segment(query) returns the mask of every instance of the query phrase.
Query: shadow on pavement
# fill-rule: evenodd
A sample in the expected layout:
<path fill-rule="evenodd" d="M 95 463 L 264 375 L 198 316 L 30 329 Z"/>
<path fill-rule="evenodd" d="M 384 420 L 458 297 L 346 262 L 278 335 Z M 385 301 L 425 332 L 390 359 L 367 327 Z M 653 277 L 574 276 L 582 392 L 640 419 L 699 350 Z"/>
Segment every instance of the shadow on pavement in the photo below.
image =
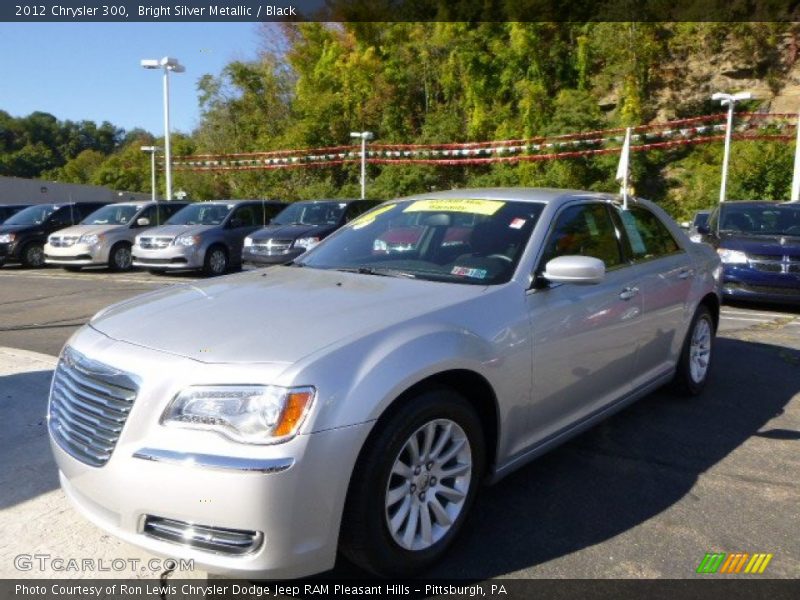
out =
<path fill-rule="evenodd" d="M 528 568 L 606 541 L 658 515 L 683 498 L 703 474 L 754 435 L 780 439 L 797 439 L 798 433 L 784 430 L 758 432 L 769 420 L 781 414 L 794 395 L 800 391 L 796 368 L 778 359 L 782 347 L 718 337 L 716 344 L 716 361 L 706 393 L 697 398 L 682 398 L 663 388 L 480 493 L 463 534 L 445 558 L 427 577 L 485 579 Z M 335 569 L 319 576 L 325 578 L 364 578 L 364 573 L 340 558 Z M 775 363 L 770 373 L 763 366 L 763 360 Z"/>
<path fill-rule="evenodd" d="M 58 472 L 51 454 L 47 432 L 46 416 L 49 388 L 53 373 L 50 369 L 30 372 L 0 376 L 0 511 L 36 497 L 58 487 Z"/>

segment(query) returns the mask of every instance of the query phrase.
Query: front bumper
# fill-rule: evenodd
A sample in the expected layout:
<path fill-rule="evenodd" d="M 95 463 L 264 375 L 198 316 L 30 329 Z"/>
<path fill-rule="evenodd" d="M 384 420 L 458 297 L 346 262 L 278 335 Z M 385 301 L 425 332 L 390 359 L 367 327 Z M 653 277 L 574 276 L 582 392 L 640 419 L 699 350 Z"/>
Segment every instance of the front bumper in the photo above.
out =
<path fill-rule="evenodd" d="M 203 267 L 204 253 L 199 246 L 183 246 L 171 244 L 165 248 L 147 249 L 134 245 L 132 249 L 132 266 L 150 269 L 168 269 L 172 270 L 189 269 L 198 269 Z"/>
<path fill-rule="evenodd" d="M 226 458 L 231 468 L 215 468 L 135 458 L 128 448 L 117 448 L 106 466 L 96 468 L 83 464 L 65 452 L 50 438 L 63 490 L 77 510 L 88 519 L 111 534 L 160 556 L 194 560 L 195 566 L 214 573 L 243 578 L 296 578 L 314 574 L 333 568 L 336 555 L 340 522 L 351 470 L 368 430 L 365 424 L 301 436 L 274 449 L 286 453 L 282 460 L 294 460 L 293 464 L 285 470 L 270 473 L 235 468 L 236 458 Z M 264 535 L 259 547 L 246 555 L 226 555 L 152 537 L 143 531 L 147 515 L 218 528 L 255 531 Z"/>
<path fill-rule="evenodd" d="M 251 264 L 270 265 L 283 264 L 291 261 L 303 254 L 305 250 L 304 248 L 290 249 L 288 251 L 273 254 L 266 250 L 257 246 L 244 247 L 242 256 L 243 262 Z"/>
<path fill-rule="evenodd" d="M 19 253 L 20 247 L 17 242 L 12 242 L 10 243 L 0 243 L 0 264 L 13 261 L 15 262 L 19 261 Z"/>
<path fill-rule="evenodd" d="M 104 265 L 108 263 L 109 257 L 109 245 L 105 243 L 101 243 L 94 245 L 79 243 L 66 247 L 53 247 L 49 243 L 44 245 L 45 259 L 45 263 L 54 265 L 75 266 Z"/>
<path fill-rule="evenodd" d="M 765 273 L 745 266 L 731 265 L 724 265 L 723 276 L 722 294 L 724 299 L 746 301 L 755 301 L 786 304 L 800 304 L 800 273 Z"/>

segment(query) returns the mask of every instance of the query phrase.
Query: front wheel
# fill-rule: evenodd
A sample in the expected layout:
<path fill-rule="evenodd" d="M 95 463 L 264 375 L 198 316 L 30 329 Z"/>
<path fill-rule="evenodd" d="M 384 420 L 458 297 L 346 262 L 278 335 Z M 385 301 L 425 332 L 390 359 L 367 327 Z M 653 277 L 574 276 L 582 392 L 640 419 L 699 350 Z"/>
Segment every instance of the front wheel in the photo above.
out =
<path fill-rule="evenodd" d="M 109 266 L 111 270 L 119 272 L 131 270 L 132 262 L 131 245 L 124 243 L 119 243 L 112 248 L 109 257 Z"/>
<path fill-rule="evenodd" d="M 474 409 L 462 396 L 447 388 L 435 388 L 404 401 L 401 408 L 378 426 L 360 455 L 351 483 L 342 524 L 341 549 L 348 558 L 359 566 L 381 576 L 409 576 L 427 568 L 442 557 L 461 529 L 474 498 L 484 469 L 485 445 L 481 423 Z"/>
<path fill-rule="evenodd" d="M 29 243 L 23 250 L 22 255 L 22 264 L 26 267 L 39 268 L 44 266 L 45 262 L 45 256 L 42 243 Z"/>
<path fill-rule="evenodd" d="M 224 274 L 228 269 L 228 257 L 226 251 L 221 246 L 212 246 L 206 253 L 203 269 L 204 274 L 210 276 L 216 276 Z"/>
<path fill-rule="evenodd" d="M 684 395 L 693 396 L 700 394 L 706 385 L 712 362 L 715 332 L 714 321 L 708 308 L 704 305 L 700 305 L 696 311 L 686 337 L 674 380 L 674 384 L 677 390 Z"/>

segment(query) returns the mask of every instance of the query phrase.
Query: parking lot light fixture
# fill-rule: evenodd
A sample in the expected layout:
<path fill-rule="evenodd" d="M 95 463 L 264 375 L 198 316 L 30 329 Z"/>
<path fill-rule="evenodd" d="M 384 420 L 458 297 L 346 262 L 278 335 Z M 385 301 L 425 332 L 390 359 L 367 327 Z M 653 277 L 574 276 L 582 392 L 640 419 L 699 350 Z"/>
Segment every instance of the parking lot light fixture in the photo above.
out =
<path fill-rule="evenodd" d="M 714 93 L 711 100 L 720 101 L 722 106 L 728 105 L 727 121 L 724 148 L 724 152 L 720 193 L 720 203 L 724 202 L 726 198 L 726 191 L 731 139 L 732 132 L 733 114 L 736 101 L 748 100 L 752 98 L 751 92 L 741 92 L 736 94 L 718 93 Z"/>
<path fill-rule="evenodd" d="M 169 72 L 180 73 L 185 72 L 185 67 L 181 65 L 178 59 L 171 57 L 164 57 L 160 59 L 143 59 L 140 63 L 143 68 L 152 70 L 157 69 L 163 69 L 164 122 L 165 136 L 165 168 L 166 190 L 165 196 L 166 200 L 172 200 L 171 158 L 169 116 Z"/>
<path fill-rule="evenodd" d="M 367 131 L 360 132 L 351 132 L 349 137 L 361 140 L 361 174 L 360 178 L 361 192 L 361 200 L 365 199 L 366 173 L 366 141 L 374 138 L 374 133 Z"/>
<path fill-rule="evenodd" d="M 156 146 L 141 146 L 141 150 L 144 152 L 149 152 L 151 156 L 151 197 L 152 201 L 157 202 L 156 181 L 156 174 L 155 157 L 156 153 L 161 149 Z"/>

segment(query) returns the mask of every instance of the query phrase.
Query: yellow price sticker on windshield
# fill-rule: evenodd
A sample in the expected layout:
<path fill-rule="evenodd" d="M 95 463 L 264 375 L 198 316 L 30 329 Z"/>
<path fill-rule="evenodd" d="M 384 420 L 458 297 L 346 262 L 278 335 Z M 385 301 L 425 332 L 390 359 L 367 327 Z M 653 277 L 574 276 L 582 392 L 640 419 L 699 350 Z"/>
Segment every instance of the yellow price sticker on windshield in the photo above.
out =
<path fill-rule="evenodd" d="M 403 212 L 453 212 L 477 214 L 490 216 L 495 214 L 506 202 L 501 201 L 474 199 L 429 199 L 417 201 L 405 208 Z"/>
<path fill-rule="evenodd" d="M 375 221 L 376 217 L 394 208 L 397 204 L 390 204 L 390 205 L 374 209 L 358 217 L 351 222 L 351 227 L 354 229 L 358 229 L 367 226 Z"/>

